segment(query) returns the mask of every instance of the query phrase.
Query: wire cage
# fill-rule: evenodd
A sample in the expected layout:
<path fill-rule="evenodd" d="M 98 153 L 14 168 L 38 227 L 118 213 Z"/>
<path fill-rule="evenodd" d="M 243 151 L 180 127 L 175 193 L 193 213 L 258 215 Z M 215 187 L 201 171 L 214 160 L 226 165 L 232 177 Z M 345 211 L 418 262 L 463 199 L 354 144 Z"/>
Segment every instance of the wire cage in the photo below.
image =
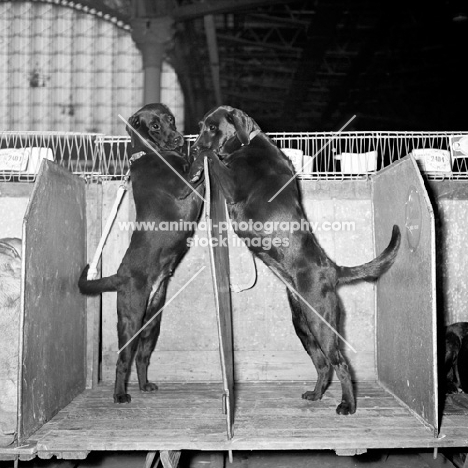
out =
<path fill-rule="evenodd" d="M 268 133 L 269 137 L 276 143 L 291 160 L 296 170 L 298 178 L 336 180 L 364 178 L 409 154 L 413 154 L 429 179 L 468 179 L 468 132 L 323 132 L 319 133 Z M 88 180 L 97 181 L 101 179 L 122 179 L 127 173 L 132 150 L 129 136 L 110 136 L 92 133 L 26 132 L 0 132 L 0 181 L 23 180 L 34 181 L 40 161 L 45 157 L 54 161 Z M 188 150 L 197 135 L 186 135 L 185 139 Z"/>
<path fill-rule="evenodd" d="M 90 176 L 101 176 L 106 173 L 107 168 L 102 166 L 104 161 L 98 145 L 96 145 L 97 134 L 89 133 L 54 132 L 28 132 L 0 132 L 0 181 L 15 181 L 34 182 L 42 159 L 48 159 L 52 160 L 76 174 Z"/>
<path fill-rule="evenodd" d="M 445 178 L 465 179 L 468 175 L 468 134 L 456 132 L 324 132 L 322 133 L 274 133 L 268 134 L 293 162 L 299 178 L 320 179 L 353 179 L 365 177 L 412 153 L 427 177 L 432 179 Z"/>
<path fill-rule="evenodd" d="M 428 178 L 435 179 L 468 179 L 468 133 L 450 132 L 325 132 L 321 133 L 268 133 L 268 135 L 292 161 L 299 179 L 329 179 L 334 180 L 363 178 L 387 166 L 409 154 L 413 154 Z M 100 148 L 101 158 L 107 161 L 101 165 L 109 170 L 113 168 L 112 176 L 123 176 L 128 169 L 129 147 L 130 139 L 126 137 L 98 136 L 96 142 Z M 197 136 L 188 134 L 185 138 L 188 150 Z M 125 172 L 119 173 L 115 170 L 116 166 L 125 168 Z"/>

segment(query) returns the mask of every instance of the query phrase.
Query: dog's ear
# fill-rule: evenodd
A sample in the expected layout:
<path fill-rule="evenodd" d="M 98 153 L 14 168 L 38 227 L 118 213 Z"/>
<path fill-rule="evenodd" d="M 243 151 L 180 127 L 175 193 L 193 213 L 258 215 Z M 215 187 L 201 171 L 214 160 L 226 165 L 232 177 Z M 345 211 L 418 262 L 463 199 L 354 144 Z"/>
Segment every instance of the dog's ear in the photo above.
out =
<path fill-rule="evenodd" d="M 250 132 L 248 127 L 248 123 L 246 114 L 239 112 L 236 108 L 234 110 L 228 113 L 227 120 L 234 125 L 236 132 L 238 138 L 242 145 L 248 145 L 250 141 L 249 136 Z"/>
<path fill-rule="evenodd" d="M 132 148 L 135 147 L 135 141 L 136 135 L 133 129 L 138 129 L 140 126 L 140 120 L 138 115 L 134 114 L 128 120 L 128 125 L 126 126 L 126 130 L 129 135 L 130 135 Z"/>

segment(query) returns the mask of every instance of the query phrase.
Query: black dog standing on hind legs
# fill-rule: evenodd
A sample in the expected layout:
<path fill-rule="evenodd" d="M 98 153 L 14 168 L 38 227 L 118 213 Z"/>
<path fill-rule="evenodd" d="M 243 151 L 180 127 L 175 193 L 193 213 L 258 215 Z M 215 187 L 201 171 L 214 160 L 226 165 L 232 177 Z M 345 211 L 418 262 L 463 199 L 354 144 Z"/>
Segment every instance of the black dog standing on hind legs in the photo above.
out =
<path fill-rule="evenodd" d="M 188 238 L 193 236 L 194 227 L 201 213 L 204 186 L 200 184 L 197 190 L 199 197 L 187 182 L 191 162 L 179 149 L 184 143 L 183 136 L 177 132 L 173 115 L 164 104 L 151 104 L 143 107 L 130 118 L 128 131 L 131 136 L 133 151 L 130 176 L 136 210 L 136 222 L 184 222 L 188 223 L 189 230 L 134 230 L 131 241 L 116 275 L 96 280 L 86 280 L 88 267 L 83 271 L 79 283 L 80 291 L 85 294 L 97 294 L 107 291 L 117 291 L 118 337 L 119 350 L 125 346 L 143 326 L 164 306 L 169 279 L 188 249 Z M 120 352 L 116 368 L 114 402 L 119 403 L 131 402 L 131 397 L 126 390 L 131 363 L 136 351 L 136 366 L 140 390 L 144 392 L 157 391 L 157 385 L 148 381 L 147 372 L 150 356 L 156 345 L 159 335 L 162 314 L 159 314 L 133 341 Z M 169 166 L 143 143 L 139 135 L 160 153 Z"/>
<path fill-rule="evenodd" d="M 336 331 L 339 323 L 340 305 L 336 290 L 338 285 L 363 280 L 375 280 L 393 264 L 399 248 L 401 236 L 398 226 L 394 226 L 389 246 L 374 261 L 355 267 L 337 266 L 326 254 L 310 229 L 283 229 L 281 225 L 298 226 L 306 218 L 300 199 L 297 183 L 291 180 L 294 175 L 292 164 L 271 140 L 261 131 L 256 122 L 243 112 L 228 106 L 221 106 L 207 113 L 201 123 L 200 133 L 192 148 L 196 158 L 191 170 L 192 182 L 201 180 L 204 156 L 208 157 L 212 171 L 227 201 L 229 214 L 234 223 L 235 232 L 246 241 L 247 246 L 275 273 L 314 308 L 330 326 L 326 325 L 302 300 L 295 292 L 287 291 L 292 313 L 294 328 L 305 349 L 310 356 L 317 370 L 318 377 L 315 389 L 304 393 L 302 398 L 319 401 L 328 385 L 333 367 L 341 383 L 342 389 L 342 399 L 336 410 L 338 414 L 353 414 L 356 408 L 353 386 L 347 364 L 340 350 Z M 277 226 L 272 230 L 240 230 L 238 226 L 249 225 L 249 221 Z M 265 242 L 273 238 L 281 241 Z M 266 250 L 265 245 L 272 246 Z"/>

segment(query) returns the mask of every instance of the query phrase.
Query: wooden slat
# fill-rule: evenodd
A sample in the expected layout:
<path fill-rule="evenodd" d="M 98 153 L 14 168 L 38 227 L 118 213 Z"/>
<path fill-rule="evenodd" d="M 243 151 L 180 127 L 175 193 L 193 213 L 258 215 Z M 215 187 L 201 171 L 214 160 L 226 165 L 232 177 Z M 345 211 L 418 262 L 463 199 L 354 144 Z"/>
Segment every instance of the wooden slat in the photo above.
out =
<path fill-rule="evenodd" d="M 149 380 L 156 382 L 191 381 L 220 381 L 221 377 L 219 353 L 218 349 L 201 350 L 201 346 L 193 346 L 192 349 L 173 350 L 161 349 L 169 343 L 173 346 L 177 345 L 189 348 L 190 344 L 181 336 L 178 340 L 176 334 L 169 334 L 169 326 L 182 321 L 187 310 L 182 308 L 178 309 L 171 304 L 163 312 L 163 321 L 160 344 L 153 353 L 148 371 Z M 103 365 L 105 365 L 107 378 L 104 380 L 109 380 L 115 373 L 115 364 L 117 357 L 117 352 L 108 350 L 103 356 Z M 131 381 L 136 381 L 136 373 L 131 373 Z M 192 333 L 195 329 L 198 334 L 203 328 L 201 325 L 199 329 L 192 328 Z M 108 333 L 112 332 L 117 335 L 116 329 L 114 326 Z M 183 335 L 190 334 L 189 330 L 184 330 Z M 204 276 L 204 270 L 199 276 Z M 211 331 L 216 334 L 216 328 Z M 116 314 L 114 302 L 114 316 Z M 187 286 L 188 290 L 192 285 Z M 193 282 L 198 282 L 198 278 Z M 178 318 L 174 315 L 178 313 Z"/>
<path fill-rule="evenodd" d="M 157 454 L 156 452 L 149 452 L 147 455 L 145 463 L 145 468 L 152 468 L 153 466 L 153 462 Z M 158 463 L 157 461 L 156 463 Z"/>
<path fill-rule="evenodd" d="M 300 180 L 299 178 L 298 182 L 302 195 L 302 199 L 325 200 L 331 200 L 335 199 L 344 200 L 371 200 L 371 182 L 368 180 L 327 180 L 325 184 L 323 180 Z"/>
<path fill-rule="evenodd" d="M 236 348 L 234 355 L 235 380 L 241 382 L 250 381 L 299 380 L 313 380 L 317 378 L 316 370 L 310 358 L 301 346 L 300 342 L 294 332 L 291 330 L 291 343 L 296 349 L 275 350 L 263 349 L 251 349 L 245 350 Z M 348 353 L 351 367 L 355 370 L 354 375 L 360 380 L 376 381 L 374 350 L 359 349 L 358 353 Z M 258 348 L 268 346 L 267 337 L 264 337 L 263 345 L 258 344 Z M 284 315 L 289 317 L 288 305 L 285 305 L 285 311 Z M 283 325 L 289 329 L 292 325 L 289 320 Z M 364 320 L 364 316 L 360 316 L 360 322 Z M 369 345 L 373 345 L 372 341 L 368 339 Z M 237 333 L 242 333 L 238 326 Z M 235 336 L 234 343 L 239 341 Z M 251 323 L 252 327 L 258 323 Z M 373 296 L 372 290 L 369 297 Z M 242 328 L 247 328 L 247 323 Z M 333 373 L 333 379 L 337 379 Z"/>
<path fill-rule="evenodd" d="M 2 197 L 15 198 L 25 198 L 29 199 L 31 195 L 34 185 L 33 183 L 21 182 L 17 182 L 13 183 L 9 182 L 0 182 L 0 194 Z"/>

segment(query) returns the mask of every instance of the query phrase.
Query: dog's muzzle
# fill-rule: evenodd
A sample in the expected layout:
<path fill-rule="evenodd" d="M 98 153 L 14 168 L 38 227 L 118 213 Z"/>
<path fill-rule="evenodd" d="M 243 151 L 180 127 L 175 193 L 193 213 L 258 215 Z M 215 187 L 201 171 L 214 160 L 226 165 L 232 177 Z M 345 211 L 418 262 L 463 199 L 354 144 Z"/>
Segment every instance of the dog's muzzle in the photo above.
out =
<path fill-rule="evenodd" d="M 172 143 L 174 145 L 174 149 L 183 146 L 184 142 L 184 140 L 183 138 L 180 134 L 173 138 Z"/>

